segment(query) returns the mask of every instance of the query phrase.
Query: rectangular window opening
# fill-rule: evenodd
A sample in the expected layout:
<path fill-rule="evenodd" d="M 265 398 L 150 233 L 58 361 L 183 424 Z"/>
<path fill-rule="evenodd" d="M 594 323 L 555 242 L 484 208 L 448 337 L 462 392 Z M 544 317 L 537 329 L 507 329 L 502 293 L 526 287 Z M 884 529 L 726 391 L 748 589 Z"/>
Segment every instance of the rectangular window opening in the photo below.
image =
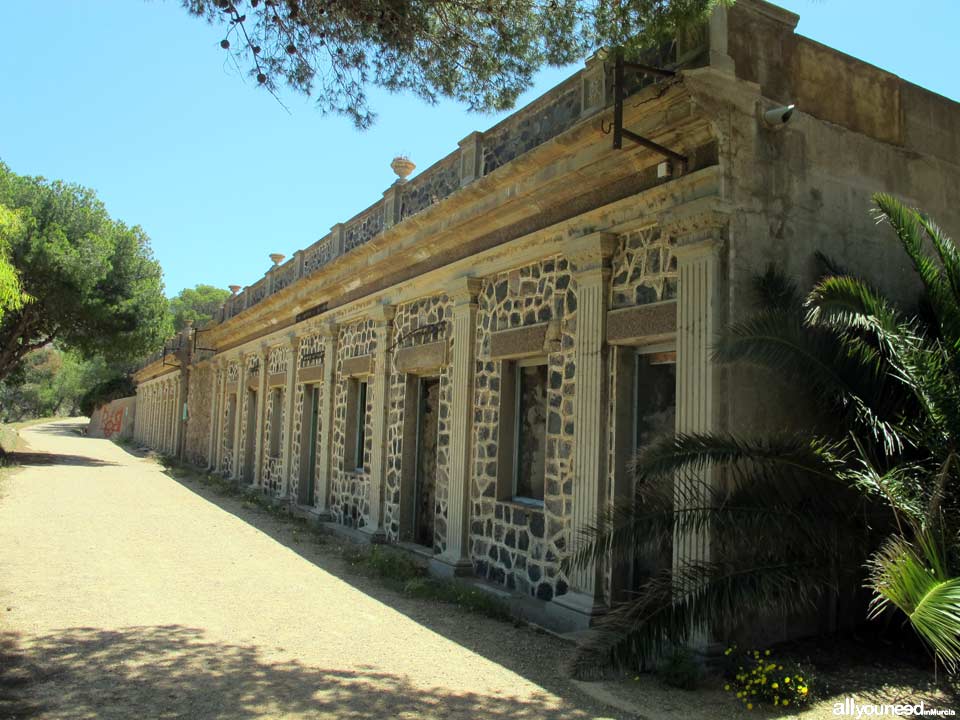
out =
<path fill-rule="evenodd" d="M 344 457 L 344 463 L 347 468 L 352 471 L 362 472 L 364 468 L 364 457 L 366 438 L 367 393 L 367 380 L 353 379 L 348 380 L 347 414 L 345 430 L 346 442 Z"/>
<path fill-rule="evenodd" d="M 237 393 L 229 394 L 225 424 L 223 430 L 225 438 L 225 445 L 227 449 L 233 449 L 237 407 Z"/>
<path fill-rule="evenodd" d="M 279 457 L 281 452 L 282 418 L 282 402 L 283 394 L 282 390 L 278 388 L 271 391 L 271 420 L 269 444 L 271 457 Z"/>
<path fill-rule="evenodd" d="M 544 502 L 546 457 L 548 369 L 545 357 L 515 361 L 505 361 L 502 366 L 500 421 L 500 457 L 498 463 L 498 499 L 540 505 Z"/>

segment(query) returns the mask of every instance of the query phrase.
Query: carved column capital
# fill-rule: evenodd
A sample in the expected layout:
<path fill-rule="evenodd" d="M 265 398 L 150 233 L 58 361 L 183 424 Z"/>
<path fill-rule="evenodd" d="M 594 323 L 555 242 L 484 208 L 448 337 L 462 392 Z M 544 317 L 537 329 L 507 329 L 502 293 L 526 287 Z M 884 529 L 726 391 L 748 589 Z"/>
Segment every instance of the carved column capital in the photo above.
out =
<path fill-rule="evenodd" d="M 326 321 L 316 326 L 316 330 L 317 334 L 324 338 L 336 338 L 338 334 L 339 328 L 338 324 L 332 321 Z"/>
<path fill-rule="evenodd" d="M 685 248 L 696 248 L 701 246 L 718 245 L 722 244 L 729 226 L 732 210 L 729 206 L 714 198 L 703 198 L 670 209 L 661 214 L 659 220 L 663 233 L 676 239 L 674 253 L 679 256 L 685 252 Z"/>
<path fill-rule="evenodd" d="M 446 293 L 456 307 L 476 304 L 478 295 L 482 285 L 482 279 L 474 277 L 459 277 L 447 284 Z"/>
<path fill-rule="evenodd" d="M 377 326 L 383 326 L 391 324 L 395 315 L 396 310 L 394 306 L 387 304 L 377 304 L 369 311 L 369 316 Z"/>
<path fill-rule="evenodd" d="M 606 232 L 598 232 L 587 235 L 566 240 L 563 244 L 563 253 L 572 266 L 572 272 L 579 282 L 592 279 L 601 281 L 610 274 L 610 261 L 617 247 L 617 234 Z"/>

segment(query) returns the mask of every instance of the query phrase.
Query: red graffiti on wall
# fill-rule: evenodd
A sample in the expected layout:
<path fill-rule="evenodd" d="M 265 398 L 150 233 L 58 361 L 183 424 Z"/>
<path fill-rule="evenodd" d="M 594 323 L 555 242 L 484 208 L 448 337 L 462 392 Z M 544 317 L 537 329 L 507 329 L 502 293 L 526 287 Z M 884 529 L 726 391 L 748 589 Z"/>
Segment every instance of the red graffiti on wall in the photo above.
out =
<path fill-rule="evenodd" d="M 104 408 L 103 421 L 103 434 L 105 438 L 109 438 L 113 435 L 118 433 L 122 430 L 122 425 L 125 409 L 121 407 L 111 411 Z"/>

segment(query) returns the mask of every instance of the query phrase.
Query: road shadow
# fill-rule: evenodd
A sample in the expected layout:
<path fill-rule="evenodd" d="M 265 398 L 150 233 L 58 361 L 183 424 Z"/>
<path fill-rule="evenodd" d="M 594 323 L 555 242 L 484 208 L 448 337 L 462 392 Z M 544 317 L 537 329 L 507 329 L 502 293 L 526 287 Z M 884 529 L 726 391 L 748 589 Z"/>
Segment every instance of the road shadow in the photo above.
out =
<path fill-rule="evenodd" d="M 49 453 L 17 450 L 6 455 L 7 463 L 14 466 L 68 466 L 97 467 L 116 466 L 120 463 L 101 460 L 91 457 L 78 455 L 57 453 Z"/>
<path fill-rule="evenodd" d="M 287 516 L 276 516 L 237 497 L 224 496 L 192 477 L 170 477 L 183 487 L 246 523 L 315 566 L 443 637 L 521 676 L 571 703 L 573 707 L 597 704 L 573 686 L 562 670 L 574 648 L 571 644 L 540 629 L 491 618 L 441 601 L 410 597 L 385 586 L 375 579 L 359 573 L 335 551 L 336 546 L 349 544 L 350 540 L 328 535 L 316 536 L 302 522 Z"/>
<path fill-rule="evenodd" d="M 67 421 L 58 421 L 29 427 L 24 430 L 33 433 L 65 437 L 76 437 L 85 435 L 87 424 L 86 422 Z M 22 436 L 24 431 L 20 431 Z"/>
<path fill-rule="evenodd" d="M 325 669 L 266 657 L 255 647 L 211 641 L 201 629 L 172 625 L 122 628 L 114 631 L 83 627 L 66 628 L 34 639 L 25 648 L 16 634 L 0 633 L 0 716 L 19 718 L 41 717 L 127 719 L 136 717 L 244 720 L 250 718 L 333 718 L 340 720 L 381 720 L 385 718 L 420 718 L 518 720 L 590 717 L 583 712 L 555 705 L 546 695 L 520 698 L 503 695 L 492 696 L 413 686 L 407 677 L 362 667 L 353 669 Z M 432 668 L 424 667 L 424 685 L 429 687 Z"/>

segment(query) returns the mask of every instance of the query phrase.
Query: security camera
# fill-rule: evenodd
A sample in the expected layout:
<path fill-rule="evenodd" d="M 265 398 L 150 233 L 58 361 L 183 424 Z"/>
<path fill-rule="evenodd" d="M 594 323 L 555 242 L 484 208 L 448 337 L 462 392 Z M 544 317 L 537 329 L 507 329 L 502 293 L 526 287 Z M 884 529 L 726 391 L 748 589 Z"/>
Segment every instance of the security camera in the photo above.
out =
<path fill-rule="evenodd" d="M 769 127 L 774 128 L 780 128 L 788 122 L 792 116 L 796 106 L 793 104 L 777 107 L 771 109 L 764 112 L 762 116 L 765 124 Z"/>

